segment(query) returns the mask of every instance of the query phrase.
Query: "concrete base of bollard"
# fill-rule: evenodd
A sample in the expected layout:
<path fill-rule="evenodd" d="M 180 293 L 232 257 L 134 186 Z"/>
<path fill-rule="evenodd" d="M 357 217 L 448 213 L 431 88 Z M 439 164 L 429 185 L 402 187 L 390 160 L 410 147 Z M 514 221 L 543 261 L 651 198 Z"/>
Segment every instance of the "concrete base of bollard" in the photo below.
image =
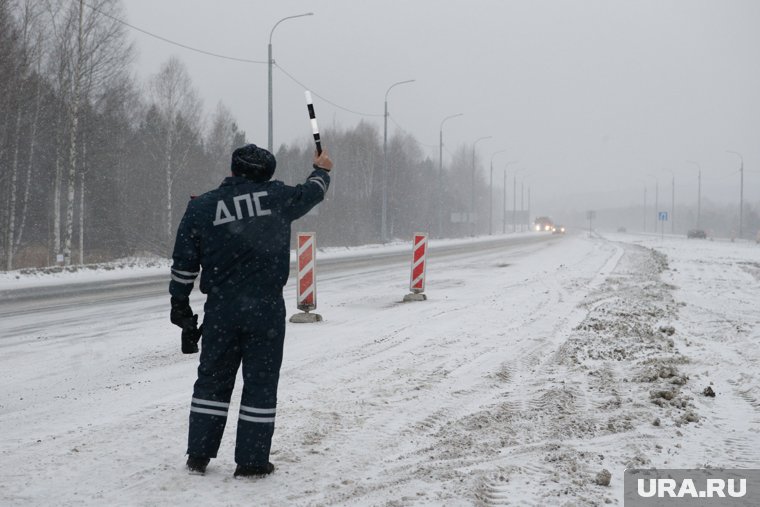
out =
<path fill-rule="evenodd" d="M 319 322 L 323 321 L 322 315 L 314 313 L 303 312 L 292 315 L 289 320 L 292 323 L 310 323 Z"/>
<path fill-rule="evenodd" d="M 405 295 L 403 299 L 403 302 L 424 301 L 428 299 L 427 298 L 425 294 L 421 293 L 410 293 L 406 295 Z"/>

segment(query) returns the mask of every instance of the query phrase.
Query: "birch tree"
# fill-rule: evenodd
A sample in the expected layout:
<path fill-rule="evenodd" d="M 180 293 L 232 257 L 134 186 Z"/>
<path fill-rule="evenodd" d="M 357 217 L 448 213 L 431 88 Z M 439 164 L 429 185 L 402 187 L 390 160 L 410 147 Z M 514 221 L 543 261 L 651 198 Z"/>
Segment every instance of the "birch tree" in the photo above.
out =
<path fill-rule="evenodd" d="M 74 26 L 74 18 L 71 14 L 70 4 L 59 1 L 47 0 L 45 4 L 51 38 L 50 50 L 48 59 L 53 88 L 57 101 L 57 105 L 54 124 L 54 132 L 55 158 L 53 175 L 52 210 L 52 231 L 53 237 L 52 252 L 56 259 L 61 252 L 61 196 L 64 159 L 64 147 L 65 127 L 64 118 L 66 110 L 66 105 L 70 92 L 71 37 Z"/>
<path fill-rule="evenodd" d="M 7 119 L 12 95 L 12 79 L 16 57 L 16 35 L 11 12 L 10 0 L 0 0 L 0 114 Z M 0 174 L 0 184 L 7 185 L 9 173 L 3 164 L 5 158 L 8 121 L 0 121 L 0 166 L 2 170 Z"/>
<path fill-rule="evenodd" d="M 69 116 L 69 145 L 66 212 L 65 232 L 63 249 L 64 265 L 71 265 L 71 246 L 73 231 L 73 216 L 76 178 L 77 148 L 77 141 L 79 118 L 79 110 L 82 98 L 81 89 L 83 62 L 84 30 L 83 24 L 84 18 L 84 0 L 79 0 L 76 48 L 73 59 L 73 78 L 72 101 Z"/>
<path fill-rule="evenodd" d="M 133 51 L 132 46 L 127 42 L 125 28 L 118 20 L 121 10 L 120 0 L 92 0 L 85 4 L 83 0 L 76 2 L 64 0 L 46 0 L 55 38 L 56 54 L 53 59 L 58 61 L 58 88 L 68 131 L 64 149 L 58 150 L 54 204 L 55 223 L 54 227 L 56 236 L 60 233 L 60 216 L 61 160 L 65 155 L 67 172 L 66 211 L 63 232 L 63 250 L 64 264 L 69 265 L 71 261 L 76 185 L 80 150 L 80 113 L 82 105 L 88 103 L 92 95 L 122 75 L 131 62 Z M 56 239 L 54 248 L 60 248 L 60 240 Z M 58 126 L 57 134 L 61 133 L 62 124 Z"/>
<path fill-rule="evenodd" d="M 11 100 L 13 87 L 12 83 L 17 57 L 17 35 L 13 23 L 9 2 L 5 0 L 0 0 L 0 114 L 4 118 L 0 123 L 0 193 L 2 204 L 0 208 L 0 224 L 4 225 L 8 218 L 10 211 L 9 206 L 10 194 L 6 200 L 6 192 L 10 192 L 9 185 L 11 178 L 11 174 L 7 157 L 9 123 L 6 119 L 12 116 L 11 112 L 13 101 Z M 3 234 L 0 241 L 3 254 L 7 255 L 8 248 L 7 241 L 7 235 Z"/>
<path fill-rule="evenodd" d="M 230 161 L 233 148 L 243 145 L 245 141 L 244 134 L 240 131 L 230 110 L 223 104 L 219 102 L 211 122 L 211 125 L 206 140 L 206 150 L 209 160 L 211 168 L 210 175 L 213 179 L 220 179 L 229 174 L 230 168 Z M 216 181 L 209 181 L 208 183 L 212 184 Z"/>
<path fill-rule="evenodd" d="M 42 44 L 43 38 L 41 33 L 39 33 L 37 39 L 38 54 L 36 60 L 36 75 L 34 76 L 35 88 L 34 110 L 29 138 L 29 150 L 27 158 L 26 171 L 26 175 L 22 200 L 19 227 L 16 236 L 15 243 L 10 246 L 10 253 L 12 257 L 21 245 L 26 223 L 31 192 L 32 175 L 35 161 L 35 152 L 37 144 L 37 134 L 39 126 L 43 91 L 41 70 L 42 52 Z M 11 269 L 12 259 L 9 263 L 8 269 Z M 13 237 L 14 233 L 9 235 Z"/>
<path fill-rule="evenodd" d="M 153 101 L 159 113 L 163 128 L 163 136 L 159 162 L 165 181 L 165 240 L 168 246 L 173 233 L 173 198 L 172 189 L 177 178 L 187 166 L 188 156 L 193 146 L 188 140 L 188 134 L 198 133 L 201 111 L 201 102 L 192 84 L 184 64 L 177 57 L 171 57 L 150 81 L 149 87 Z"/>
<path fill-rule="evenodd" d="M 6 247 L 6 270 L 12 269 L 14 264 L 14 256 L 20 240 L 20 232 L 24 228 L 17 229 L 18 196 L 23 187 L 21 223 L 24 223 L 29 196 L 31 167 L 27 165 L 26 176 L 23 186 L 19 184 L 22 149 L 31 142 L 22 133 L 22 124 L 28 112 L 30 99 L 27 95 L 27 87 L 33 79 L 32 73 L 36 63 L 38 69 L 41 56 L 42 42 L 42 32 L 39 22 L 39 10 L 35 2 L 25 0 L 17 9 L 19 15 L 17 20 L 18 50 L 11 75 L 13 87 L 8 94 L 15 97 L 13 120 L 9 122 L 12 128 L 8 139 L 11 145 L 10 169 L 8 190 L 9 194 L 6 225 L 6 237 L 4 243 Z M 39 115 L 40 95 L 39 80 L 37 79 L 36 93 L 35 126 Z"/>

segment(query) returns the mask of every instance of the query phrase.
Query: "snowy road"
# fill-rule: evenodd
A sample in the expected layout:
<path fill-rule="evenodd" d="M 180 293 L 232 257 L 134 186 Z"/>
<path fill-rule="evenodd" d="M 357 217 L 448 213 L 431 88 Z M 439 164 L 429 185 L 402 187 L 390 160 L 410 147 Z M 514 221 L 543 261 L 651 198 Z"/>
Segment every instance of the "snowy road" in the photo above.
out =
<path fill-rule="evenodd" d="M 100 279 L 67 284 L 45 285 L 34 285 L 23 287 L 6 286 L 0 289 L 0 318 L 24 316 L 25 320 L 29 320 L 29 315 L 44 313 L 53 310 L 67 310 L 88 305 L 139 300 L 167 294 L 166 270 L 160 274 L 124 277 L 113 279 L 105 272 Z M 387 269 L 390 264 L 399 265 L 410 262 L 408 248 L 384 248 L 368 256 L 366 251 L 328 257 L 320 262 L 319 269 L 321 275 L 331 274 L 340 276 L 370 270 Z M 434 248 L 431 255 L 436 259 L 480 253 L 495 249 L 513 248 L 533 243 L 557 240 L 549 236 L 537 235 L 518 235 L 484 239 L 474 242 L 450 241 L 441 243 Z M 295 278 L 295 263 L 292 259 L 290 277 Z M 13 331 L 6 324 L 3 336 L 8 336 Z"/>
<path fill-rule="evenodd" d="M 751 246 L 628 237 L 605 239 L 578 235 L 487 249 L 477 254 L 436 256 L 431 253 L 426 302 L 402 304 L 409 261 L 398 259 L 369 268 L 356 264 L 319 272 L 320 325 L 288 325 L 273 456 L 279 470 L 268 479 L 249 481 L 232 479 L 235 418 L 230 418 L 220 454 L 204 477 L 188 476 L 183 468 L 188 408 L 197 357 L 180 355 L 178 332 L 167 322 L 165 294 L 1 318 L 0 323 L 0 435 L 0 505 L 583 505 L 622 504 L 622 472 L 627 465 L 673 467 L 720 466 L 759 467 L 760 429 L 758 326 L 758 251 Z M 597 486 L 593 478 L 604 468 L 612 473 L 611 487 Z M 707 398 L 700 393 L 712 381 L 717 397 Z M 291 283 L 285 294 L 292 314 L 294 297 Z M 236 413 L 239 384 L 230 413 Z"/>

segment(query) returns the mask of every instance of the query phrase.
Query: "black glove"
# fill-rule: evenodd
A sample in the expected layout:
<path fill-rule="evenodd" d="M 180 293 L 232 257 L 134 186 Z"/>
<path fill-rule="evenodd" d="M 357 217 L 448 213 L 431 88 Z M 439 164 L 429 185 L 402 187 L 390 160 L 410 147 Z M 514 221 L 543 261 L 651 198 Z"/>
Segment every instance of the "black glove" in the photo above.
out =
<path fill-rule="evenodd" d="M 172 323 L 182 328 L 181 345 L 182 352 L 186 354 L 197 353 L 199 350 L 197 345 L 201 337 L 202 331 L 202 327 L 199 329 L 197 324 L 198 318 L 197 314 L 194 315 L 189 304 L 189 299 L 182 299 L 171 297 L 171 308 L 170 319 Z"/>
<path fill-rule="evenodd" d="M 197 319 L 193 320 L 194 315 L 189 303 L 189 299 L 182 299 L 171 297 L 171 307 L 170 318 L 171 322 L 184 330 L 186 328 L 193 328 L 197 327 Z"/>
<path fill-rule="evenodd" d="M 199 352 L 198 343 L 202 334 L 202 325 L 198 329 L 197 324 L 198 315 L 193 315 L 192 320 L 192 327 L 187 327 L 183 328 L 181 338 L 181 349 L 183 354 L 191 354 Z"/>

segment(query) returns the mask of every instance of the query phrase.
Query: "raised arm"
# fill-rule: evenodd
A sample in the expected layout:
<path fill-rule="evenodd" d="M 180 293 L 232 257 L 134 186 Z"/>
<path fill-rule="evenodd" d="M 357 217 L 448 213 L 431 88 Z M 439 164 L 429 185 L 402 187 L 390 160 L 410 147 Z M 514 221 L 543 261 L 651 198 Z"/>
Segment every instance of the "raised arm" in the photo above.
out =
<path fill-rule="evenodd" d="M 333 167 L 333 164 L 326 149 L 320 154 L 315 153 L 313 163 L 313 171 L 304 183 L 296 186 L 290 198 L 286 204 L 286 211 L 291 220 L 296 220 L 304 215 L 323 200 L 330 184 L 330 178 L 329 173 Z"/>

